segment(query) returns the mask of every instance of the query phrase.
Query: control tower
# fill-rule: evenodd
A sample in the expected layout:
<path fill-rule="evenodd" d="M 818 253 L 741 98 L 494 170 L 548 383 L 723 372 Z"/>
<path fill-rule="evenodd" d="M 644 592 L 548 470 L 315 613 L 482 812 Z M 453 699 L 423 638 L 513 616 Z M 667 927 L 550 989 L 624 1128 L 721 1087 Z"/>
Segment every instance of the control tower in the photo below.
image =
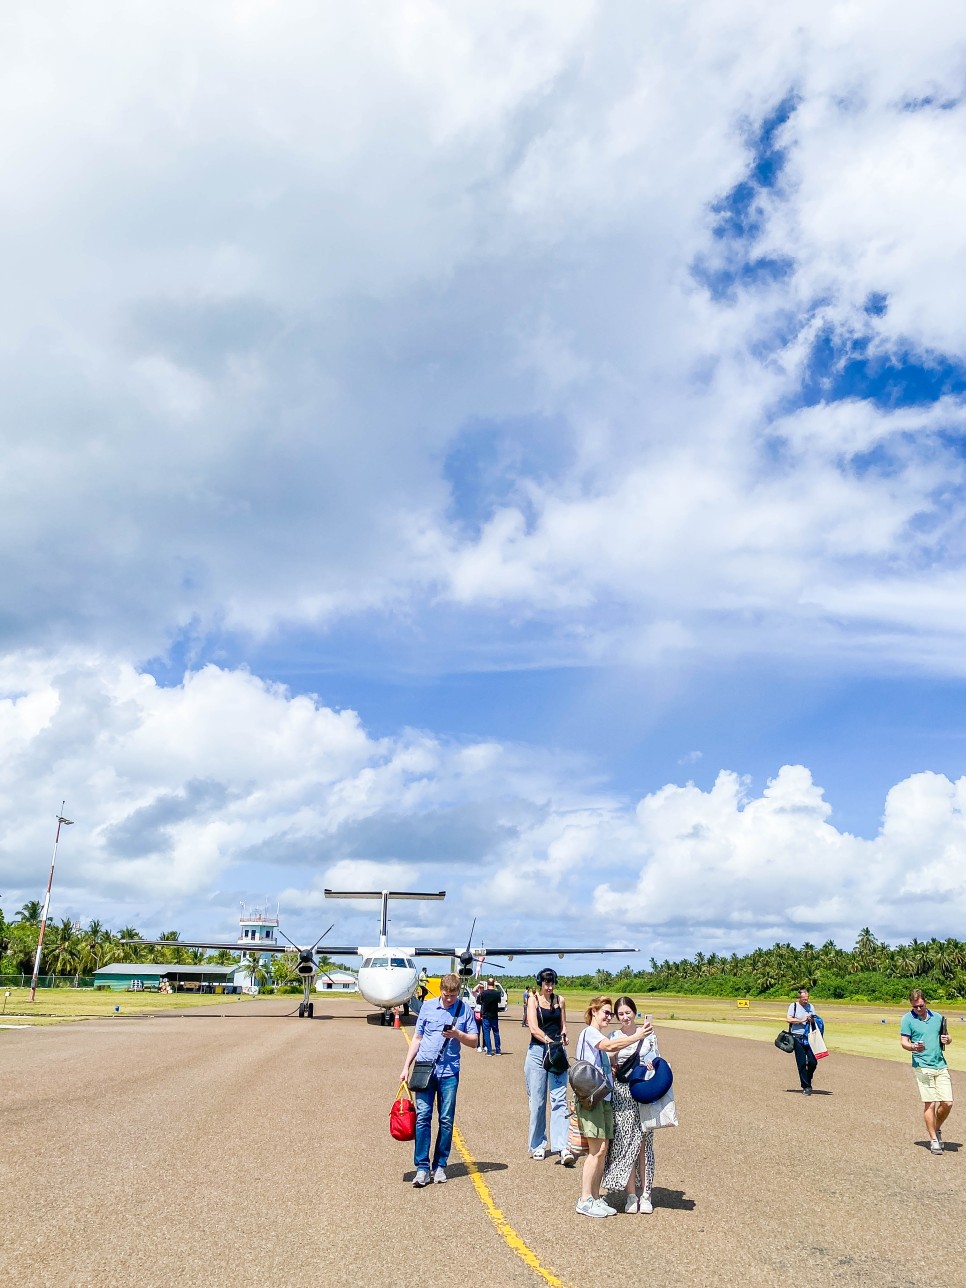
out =
<path fill-rule="evenodd" d="M 240 948 L 251 949 L 266 943 L 274 946 L 278 943 L 276 933 L 279 925 L 278 908 L 273 916 L 267 900 L 265 906 L 260 909 L 242 904 L 239 922 L 239 937 L 238 944 Z"/>
<path fill-rule="evenodd" d="M 249 991 L 257 992 L 256 963 L 266 965 L 271 961 L 272 953 L 259 953 L 258 948 L 260 944 L 277 945 L 277 932 L 279 921 L 277 906 L 274 916 L 270 910 L 270 906 L 267 900 L 263 908 L 249 907 L 242 903 L 239 921 L 239 934 L 238 945 L 248 956 L 247 964 L 243 959 L 241 969 L 247 968 L 251 973 L 250 983 L 247 987 Z"/>

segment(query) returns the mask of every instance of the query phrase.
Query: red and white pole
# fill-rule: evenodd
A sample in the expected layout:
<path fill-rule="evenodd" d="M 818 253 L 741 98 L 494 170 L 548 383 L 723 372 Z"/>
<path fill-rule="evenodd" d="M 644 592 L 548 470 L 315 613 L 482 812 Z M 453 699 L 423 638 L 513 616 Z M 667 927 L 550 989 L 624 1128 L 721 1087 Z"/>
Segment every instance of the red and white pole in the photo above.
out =
<path fill-rule="evenodd" d="M 33 970 L 30 995 L 30 1003 L 35 1001 L 36 992 L 40 968 L 42 948 L 49 909 L 52 885 L 58 845 L 62 826 L 73 825 L 73 821 L 63 816 L 64 802 L 62 802 L 62 809 L 58 817 L 49 878 L 42 910 L 37 948 Z"/>

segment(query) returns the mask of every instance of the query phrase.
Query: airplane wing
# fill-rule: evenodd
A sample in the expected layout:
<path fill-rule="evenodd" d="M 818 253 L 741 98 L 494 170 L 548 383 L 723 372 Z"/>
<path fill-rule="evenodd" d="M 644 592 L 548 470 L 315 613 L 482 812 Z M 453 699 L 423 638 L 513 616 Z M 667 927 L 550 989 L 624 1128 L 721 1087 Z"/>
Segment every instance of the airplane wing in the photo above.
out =
<path fill-rule="evenodd" d="M 289 944 L 266 943 L 253 941 L 249 942 L 224 942 L 189 940 L 168 940 L 128 939 L 119 941 L 126 945 L 174 948 L 206 949 L 214 951 L 227 951 L 250 955 L 254 953 L 288 953 L 304 951 Z M 358 946 L 325 945 L 324 950 L 326 956 L 334 953 L 358 955 Z"/>
<path fill-rule="evenodd" d="M 615 947 L 601 948 L 597 947 L 541 948 L 488 948 L 484 949 L 486 959 L 501 956 L 511 958 L 522 955 L 556 956 L 561 957 L 574 954 L 589 955 L 609 953 L 635 953 L 641 951 L 636 948 Z M 413 952 L 414 956 L 444 956 L 460 957 L 465 954 L 466 948 L 432 948 L 416 947 Z"/>

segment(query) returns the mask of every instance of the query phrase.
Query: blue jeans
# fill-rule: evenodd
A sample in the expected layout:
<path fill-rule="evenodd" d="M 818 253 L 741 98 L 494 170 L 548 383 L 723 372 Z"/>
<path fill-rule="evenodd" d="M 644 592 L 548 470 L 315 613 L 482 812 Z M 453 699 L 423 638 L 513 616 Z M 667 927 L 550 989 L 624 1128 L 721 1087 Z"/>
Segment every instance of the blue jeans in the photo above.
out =
<path fill-rule="evenodd" d="M 416 1108 L 416 1126 L 414 1152 L 414 1163 L 417 1170 L 434 1171 L 439 1167 L 447 1167 L 452 1140 L 455 1115 L 455 1107 L 459 1079 L 457 1075 L 439 1079 L 434 1073 L 426 1089 L 414 1092 Z M 430 1149 L 433 1109 L 437 1101 L 439 1121 L 435 1146 L 430 1166 Z"/>
<path fill-rule="evenodd" d="M 548 1091 L 550 1103 L 550 1151 L 559 1151 L 567 1147 L 569 1123 L 567 1103 L 567 1092 L 568 1080 L 566 1072 L 558 1074 L 545 1070 L 542 1063 L 545 1047 L 541 1044 L 529 1047 L 524 1064 L 524 1074 L 528 1093 L 530 1113 L 529 1136 L 529 1151 L 547 1147 L 547 1133 L 546 1126 Z"/>
<path fill-rule="evenodd" d="M 817 1067 L 817 1060 L 806 1038 L 795 1037 L 795 1055 L 802 1089 L 811 1088 L 813 1076 Z"/>
<path fill-rule="evenodd" d="M 501 1049 L 499 1023 L 499 1019 L 489 1019 L 483 1016 L 482 1021 L 482 1035 L 484 1048 L 489 1055 L 491 1052 L 491 1035 L 495 1042 L 495 1047 L 497 1054 L 501 1053 Z"/>

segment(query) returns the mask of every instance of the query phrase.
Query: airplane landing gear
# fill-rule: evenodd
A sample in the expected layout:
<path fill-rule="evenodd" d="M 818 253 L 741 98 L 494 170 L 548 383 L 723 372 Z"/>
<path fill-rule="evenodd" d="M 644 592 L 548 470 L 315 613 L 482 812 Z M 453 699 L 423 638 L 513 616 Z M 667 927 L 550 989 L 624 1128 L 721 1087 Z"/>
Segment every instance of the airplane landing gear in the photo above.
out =
<path fill-rule="evenodd" d="M 303 1018 L 305 1011 L 305 1003 L 300 1003 L 298 1009 L 298 1017 Z"/>

